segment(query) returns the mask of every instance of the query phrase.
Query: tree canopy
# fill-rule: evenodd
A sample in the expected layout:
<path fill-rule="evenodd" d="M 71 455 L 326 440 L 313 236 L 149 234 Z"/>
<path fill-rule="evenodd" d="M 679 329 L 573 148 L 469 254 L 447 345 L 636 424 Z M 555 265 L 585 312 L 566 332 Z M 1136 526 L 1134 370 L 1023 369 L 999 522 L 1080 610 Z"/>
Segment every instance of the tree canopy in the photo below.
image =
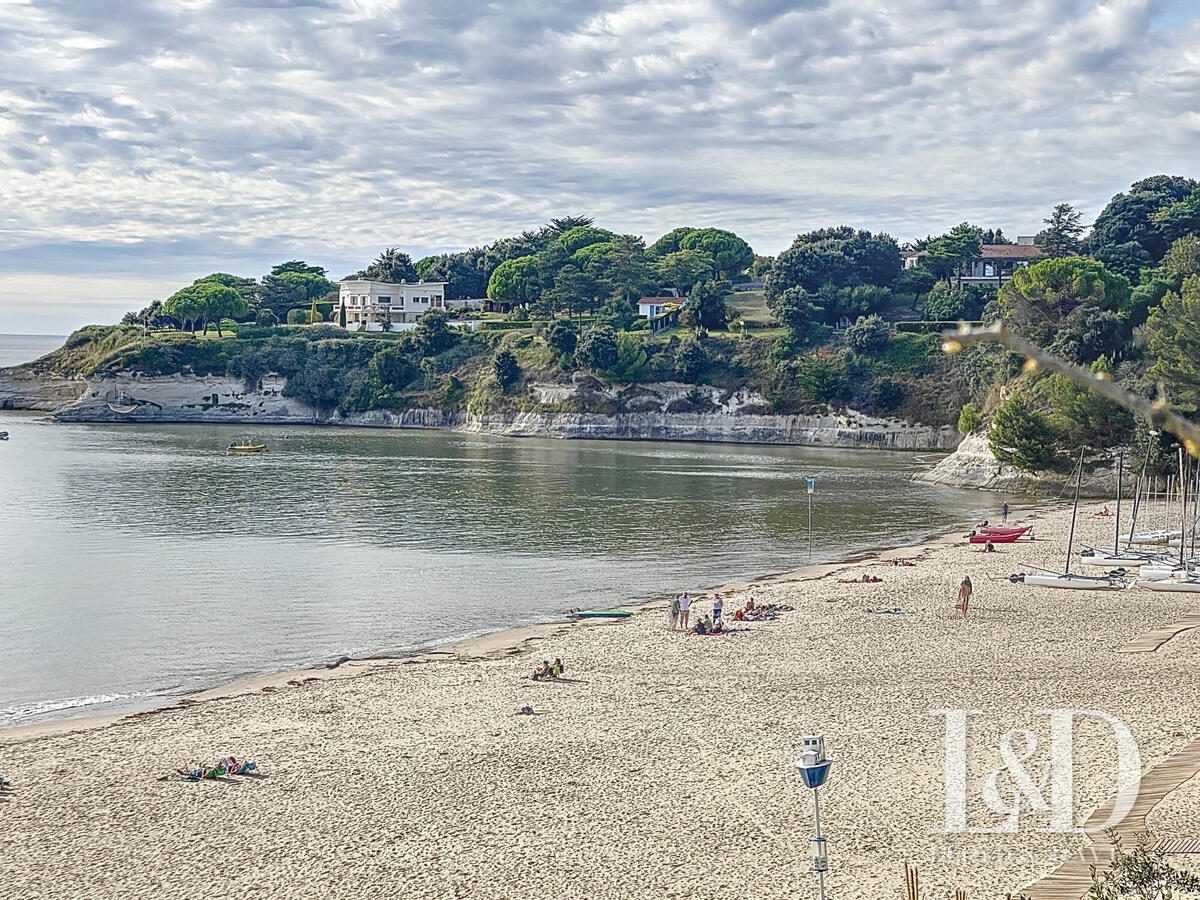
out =
<path fill-rule="evenodd" d="M 1116 259 L 1112 252 L 1117 248 L 1125 247 L 1122 256 L 1134 255 L 1129 245 L 1134 244 L 1144 252 L 1148 265 L 1157 263 L 1166 252 L 1171 242 L 1173 229 L 1177 226 L 1173 215 L 1165 212 L 1160 218 L 1159 213 L 1188 198 L 1200 185 L 1193 179 L 1177 176 L 1158 175 L 1135 182 L 1128 191 L 1115 195 L 1096 219 L 1087 242 L 1089 250 L 1100 259 Z"/>
<path fill-rule="evenodd" d="M 416 270 L 409 255 L 396 248 L 386 248 L 370 265 L 349 277 L 353 279 L 360 279 L 390 283 L 415 282 L 419 279 Z"/>
<path fill-rule="evenodd" d="M 1043 220 L 1047 227 L 1037 234 L 1034 240 L 1044 256 L 1052 258 L 1059 258 L 1078 255 L 1082 249 L 1081 237 L 1083 233 L 1082 214 L 1076 211 L 1070 203 L 1060 203 L 1054 207 L 1050 217 Z"/>
<path fill-rule="evenodd" d="M 524 303 L 536 300 L 540 291 L 536 256 L 529 255 L 506 261 L 498 266 L 492 274 L 487 287 L 487 297 L 493 301 L 512 303 Z"/>
<path fill-rule="evenodd" d="M 705 253 L 711 258 L 714 271 L 718 279 L 729 280 L 746 271 L 754 261 L 754 253 L 749 244 L 732 232 L 715 228 L 705 228 L 691 231 L 679 238 L 679 249 L 684 251 L 693 250 Z"/>
<path fill-rule="evenodd" d="M 1076 362 L 1090 363 L 1101 355 L 1114 355 L 1114 342 L 1120 344 L 1122 323 L 1117 311 L 1129 302 L 1131 287 L 1126 277 L 1110 272 L 1101 262 L 1081 257 L 1070 257 L 1061 259 L 1046 259 L 1015 271 L 1012 279 L 1000 288 L 999 299 L 1006 316 L 1016 328 L 1036 343 L 1067 353 Z"/>
<path fill-rule="evenodd" d="M 799 287 L 813 293 L 823 286 L 850 287 L 861 285 L 890 285 L 900 271 L 899 247 L 896 241 L 887 234 L 875 234 L 845 226 L 818 230 L 798 235 L 789 248 L 778 255 L 767 278 L 766 285 L 768 299 L 792 287 Z"/>
<path fill-rule="evenodd" d="M 1184 279 L 1180 290 L 1167 293 L 1159 307 L 1151 312 L 1147 326 L 1149 350 L 1155 360 L 1150 369 L 1151 374 L 1164 379 L 1174 394 L 1170 399 L 1191 413 L 1200 408 L 1200 275 L 1191 275 Z"/>

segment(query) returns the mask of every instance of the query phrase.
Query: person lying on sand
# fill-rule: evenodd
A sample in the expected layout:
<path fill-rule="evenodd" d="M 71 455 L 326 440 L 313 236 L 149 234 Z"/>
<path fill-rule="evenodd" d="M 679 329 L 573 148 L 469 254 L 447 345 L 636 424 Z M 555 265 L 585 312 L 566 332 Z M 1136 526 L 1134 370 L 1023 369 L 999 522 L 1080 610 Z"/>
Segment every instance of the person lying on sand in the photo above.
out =
<path fill-rule="evenodd" d="M 891 560 L 892 565 L 898 567 L 902 566 L 905 567 L 915 567 L 916 563 L 910 560 L 895 559 Z"/>

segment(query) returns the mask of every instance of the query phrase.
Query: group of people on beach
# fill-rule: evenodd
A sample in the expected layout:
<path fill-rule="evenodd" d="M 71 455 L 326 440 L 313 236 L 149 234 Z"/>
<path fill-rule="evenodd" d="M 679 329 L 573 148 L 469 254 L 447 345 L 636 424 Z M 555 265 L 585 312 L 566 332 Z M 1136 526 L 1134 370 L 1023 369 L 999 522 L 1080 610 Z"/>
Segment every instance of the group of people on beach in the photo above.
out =
<path fill-rule="evenodd" d="M 687 633 L 690 629 L 690 611 L 694 600 L 689 593 L 685 592 L 676 596 L 671 602 L 668 614 L 669 626 L 671 631 L 680 630 Z M 697 621 L 697 627 L 703 627 L 708 631 L 713 631 L 722 627 L 723 598 L 717 593 L 713 595 L 711 616 L 707 616 Z"/>
<path fill-rule="evenodd" d="M 559 657 L 556 657 L 553 663 L 544 660 L 541 666 L 537 667 L 531 677 L 535 681 L 560 678 L 565 670 L 565 666 Z"/>
<path fill-rule="evenodd" d="M 724 616 L 724 598 L 718 593 L 714 594 L 711 601 L 712 607 L 711 614 L 699 618 L 694 625 L 690 624 L 691 605 L 697 601 L 686 592 L 675 597 L 670 604 L 668 611 L 668 624 L 671 631 L 682 631 L 686 633 L 707 634 L 721 634 L 730 630 Z M 788 611 L 792 608 L 770 604 L 757 604 L 751 596 L 743 606 L 735 611 L 730 618 L 736 622 L 757 621 L 776 618 L 781 611 Z"/>

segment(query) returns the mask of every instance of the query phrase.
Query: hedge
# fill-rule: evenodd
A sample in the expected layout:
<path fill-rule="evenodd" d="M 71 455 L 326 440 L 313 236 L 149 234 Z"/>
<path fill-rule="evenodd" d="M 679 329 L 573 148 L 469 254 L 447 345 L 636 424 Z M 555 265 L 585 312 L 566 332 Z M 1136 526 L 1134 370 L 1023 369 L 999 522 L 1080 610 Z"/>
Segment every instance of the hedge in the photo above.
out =
<path fill-rule="evenodd" d="M 927 320 L 925 321 L 899 321 L 892 323 L 893 330 L 899 333 L 932 333 L 956 328 L 960 325 L 960 320 Z M 984 321 L 968 321 L 964 324 L 974 327 L 984 325 Z"/>

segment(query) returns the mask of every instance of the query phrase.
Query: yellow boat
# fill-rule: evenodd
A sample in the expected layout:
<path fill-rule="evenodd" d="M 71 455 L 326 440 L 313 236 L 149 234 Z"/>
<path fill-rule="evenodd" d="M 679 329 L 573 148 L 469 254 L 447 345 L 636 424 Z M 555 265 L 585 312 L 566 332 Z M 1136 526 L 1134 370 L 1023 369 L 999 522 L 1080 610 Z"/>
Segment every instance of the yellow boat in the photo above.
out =
<path fill-rule="evenodd" d="M 268 447 L 264 444 L 239 444 L 233 443 L 227 448 L 227 452 L 242 453 L 258 453 L 267 451 Z"/>

